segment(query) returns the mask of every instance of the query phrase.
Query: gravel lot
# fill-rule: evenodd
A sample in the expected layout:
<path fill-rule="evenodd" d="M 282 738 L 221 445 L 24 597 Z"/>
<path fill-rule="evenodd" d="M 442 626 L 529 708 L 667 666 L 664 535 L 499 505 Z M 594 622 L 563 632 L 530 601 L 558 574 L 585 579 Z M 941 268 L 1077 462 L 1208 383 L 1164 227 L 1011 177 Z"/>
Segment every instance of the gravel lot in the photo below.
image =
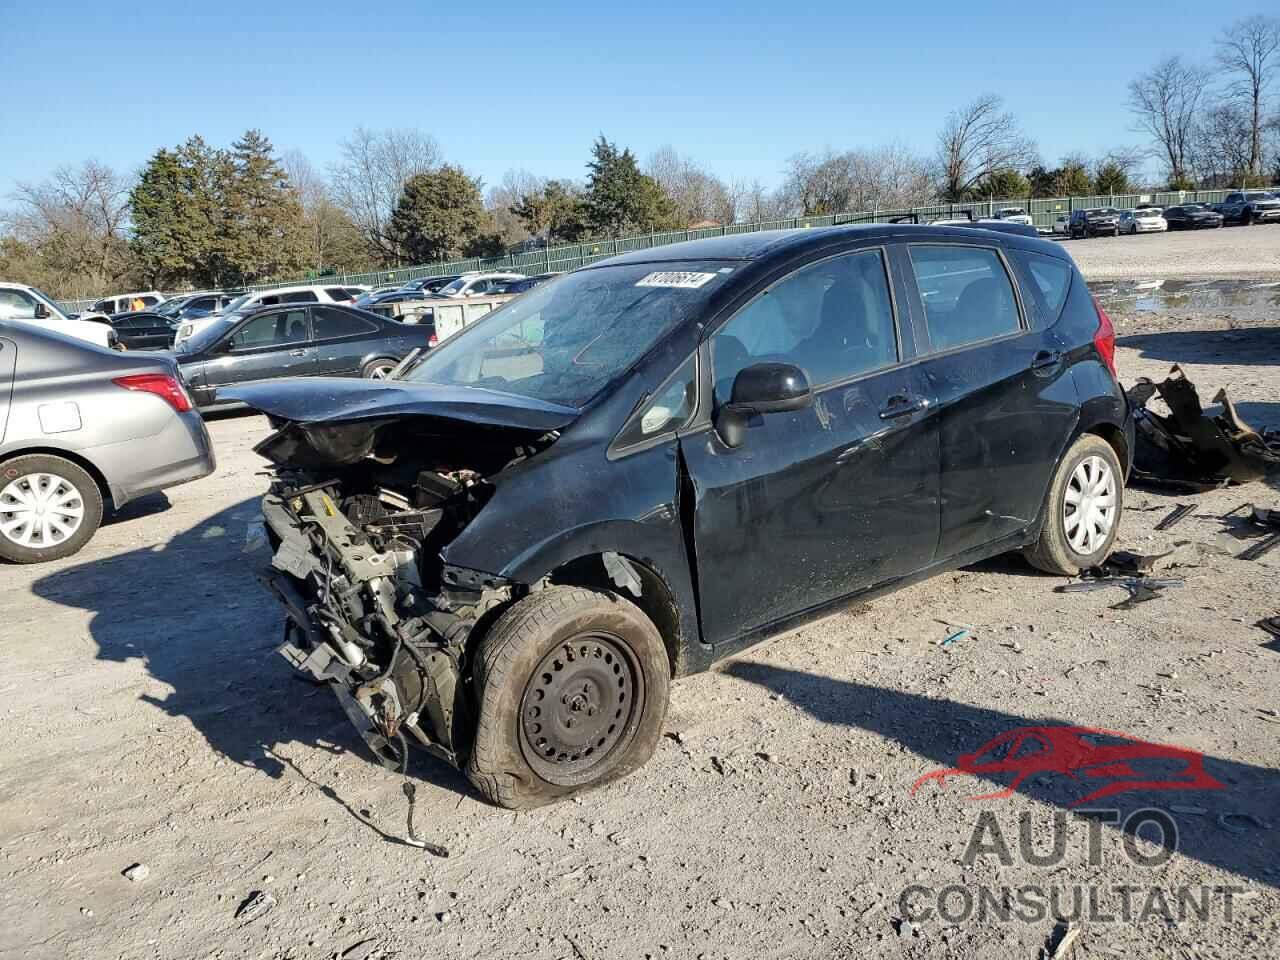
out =
<path fill-rule="evenodd" d="M 1009 557 L 948 574 L 794 632 L 673 687 L 668 733 L 651 764 L 630 779 L 576 800 L 518 816 L 480 804 L 461 776 L 424 756 L 417 759 L 419 833 L 452 851 L 445 860 L 401 844 L 406 810 L 399 780 L 373 764 L 329 693 L 296 681 L 275 653 L 280 615 L 253 578 L 265 555 L 245 551 L 264 481 L 251 446 L 267 429 L 259 416 L 215 419 L 217 474 L 129 507 L 76 558 L 36 567 L 3 567 L 3 743 L 0 762 L 0 956 L 28 958 L 617 957 L 1038 957 L 1077 884 L 1099 890 L 1104 910 L 1121 908 L 1115 884 L 1133 885 L 1136 917 L 1155 891 L 1231 887 L 1232 915 L 1217 892 L 1208 917 L 1169 922 L 1152 909 L 1132 923 L 1084 920 L 1075 957 L 1266 957 L 1280 950 L 1280 647 L 1253 624 L 1280 613 L 1280 550 L 1252 564 L 1233 557 L 1246 545 L 1221 515 L 1247 501 L 1280 505 L 1280 493 L 1259 483 L 1186 498 L 1129 489 L 1120 545 L 1147 554 L 1169 549 L 1186 586 L 1125 612 L 1109 609 L 1124 593 L 1055 594 L 1060 581 Z M 1039 853 L 1052 849 L 1054 816 L 1098 784 L 1039 774 L 1006 799 L 969 800 L 1002 784 L 970 777 L 911 785 L 1010 728 L 1046 724 L 1087 724 L 1201 752 L 1222 790 L 1126 793 L 1090 806 L 1165 809 L 1178 825 L 1178 852 L 1156 867 L 1135 864 L 1120 832 L 1104 825 L 1091 863 L 1087 821 L 1068 819 L 1061 859 L 1036 867 L 1019 855 L 1020 817 Z M 1280 426 L 1280 286 L 1233 295 L 1218 287 L 1165 301 L 1112 288 L 1122 378 L 1161 377 L 1180 360 L 1206 399 L 1224 385 L 1255 426 Z M 1068 248 L 1094 276 L 1138 279 L 1205 272 L 1231 277 L 1267 268 L 1280 279 L 1280 228 L 1247 228 L 1200 234 L 1076 241 Z M 898 895 L 909 885 L 1060 888 L 1060 907 L 1029 923 L 971 916 L 902 922 Z M 965 855 L 983 813 L 995 820 L 1013 860 Z M 236 910 L 255 890 L 272 893 L 278 904 L 260 920 L 236 920 Z M 1176 502 L 1192 500 L 1196 512 L 1165 534 L 1152 529 Z M 121 876 L 135 862 L 150 868 L 140 883 Z M 1157 859 L 1162 847 L 1139 839 L 1135 852 Z M 971 634 L 944 647 L 942 641 L 962 626 Z"/>

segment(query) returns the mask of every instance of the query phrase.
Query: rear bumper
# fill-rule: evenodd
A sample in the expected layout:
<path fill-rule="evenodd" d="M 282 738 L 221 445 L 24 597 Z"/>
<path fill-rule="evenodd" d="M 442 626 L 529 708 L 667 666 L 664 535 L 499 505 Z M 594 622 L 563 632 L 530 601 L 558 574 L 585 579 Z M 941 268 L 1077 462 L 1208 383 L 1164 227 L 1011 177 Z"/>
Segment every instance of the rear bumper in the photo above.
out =
<path fill-rule="evenodd" d="M 207 476 L 215 470 L 216 462 L 211 440 L 203 420 L 194 409 L 183 414 L 176 414 L 161 432 L 152 436 L 89 449 L 85 452 L 106 477 L 115 509 L 141 496 Z"/>

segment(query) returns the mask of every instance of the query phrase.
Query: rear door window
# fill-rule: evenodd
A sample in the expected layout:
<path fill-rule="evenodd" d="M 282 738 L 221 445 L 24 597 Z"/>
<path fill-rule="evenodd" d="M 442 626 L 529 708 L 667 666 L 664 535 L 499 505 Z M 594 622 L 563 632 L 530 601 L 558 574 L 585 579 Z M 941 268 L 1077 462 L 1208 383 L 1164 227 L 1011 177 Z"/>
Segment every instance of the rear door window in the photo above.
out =
<path fill-rule="evenodd" d="M 1012 252 L 1011 256 L 1021 269 L 1021 287 L 1030 325 L 1034 329 L 1044 329 L 1055 323 L 1060 315 L 1070 290 L 1073 274 L 1070 264 L 1055 258 L 1020 250 Z"/>
<path fill-rule="evenodd" d="M 357 316 L 338 309 L 318 307 L 313 310 L 314 336 L 316 340 L 325 340 L 356 336 L 366 336 L 377 331 L 376 325 Z"/>
<path fill-rule="evenodd" d="M 994 249 L 961 245 L 921 244 L 910 246 L 910 256 L 925 313 L 926 323 L 933 351 L 939 352 L 1014 333 L 1020 329 L 1020 318 L 1011 280 L 998 253 Z"/>
<path fill-rule="evenodd" d="M 318 302 L 318 298 L 313 291 L 301 291 L 282 294 L 280 298 L 280 302 L 287 303 L 313 303 Z"/>

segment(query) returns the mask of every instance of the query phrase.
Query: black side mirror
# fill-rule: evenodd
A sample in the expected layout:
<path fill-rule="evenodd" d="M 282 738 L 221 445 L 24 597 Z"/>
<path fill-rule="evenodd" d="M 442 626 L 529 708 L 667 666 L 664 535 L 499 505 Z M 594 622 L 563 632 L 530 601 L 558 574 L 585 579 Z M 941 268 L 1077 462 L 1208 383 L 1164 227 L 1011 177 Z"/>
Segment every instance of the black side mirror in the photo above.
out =
<path fill-rule="evenodd" d="M 730 402 L 716 411 L 716 429 L 727 446 L 736 447 L 741 445 L 748 420 L 753 415 L 801 410 L 810 406 L 814 400 L 806 374 L 794 364 L 767 362 L 753 365 L 741 370 L 734 379 Z"/>
<path fill-rule="evenodd" d="M 50 312 L 46 305 L 38 301 L 34 305 L 34 319 L 46 319 L 50 317 Z"/>

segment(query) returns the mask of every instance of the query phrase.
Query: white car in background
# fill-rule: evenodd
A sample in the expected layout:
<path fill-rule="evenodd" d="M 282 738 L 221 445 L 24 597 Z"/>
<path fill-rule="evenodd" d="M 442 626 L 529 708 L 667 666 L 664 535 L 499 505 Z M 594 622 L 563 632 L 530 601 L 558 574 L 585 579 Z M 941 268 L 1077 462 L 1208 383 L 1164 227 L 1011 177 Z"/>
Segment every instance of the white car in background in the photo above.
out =
<path fill-rule="evenodd" d="M 157 290 L 119 294 L 99 299 L 81 315 L 94 314 L 108 317 L 123 313 L 149 309 L 165 302 L 167 298 Z"/>
<path fill-rule="evenodd" d="M 433 297 L 455 298 L 486 295 L 500 293 L 505 283 L 514 280 L 524 279 L 526 275 L 515 273 L 491 273 L 473 272 L 462 275 L 436 292 Z"/>
<path fill-rule="evenodd" d="M 1052 228 L 1052 233 L 1058 235 L 1068 235 L 1070 228 L 1070 214 L 1061 214 L 1055 218 Z"/>
<path fill-rule="evenodd" d="M 218 322 L 221 318 L 248 309 L 287 303 L 334 303 L 350 305 L 364 288 L 333 285 L 299 285 L 246 293 L 237 297 L 219 311 L 203 317 L 184 320 L 178 327 L 175 335 L 174 346 L 178 346 L 198 331 Z"/>
<path fill-rule="evenodd" d="M 1010 222 L 1019 223 L 1030 226 L 1034 226 L 1034 221 L 1024 208 L 1016 207 L 1002 208 L 995 213 L 994 219 Z"/>
<path fill-rule="evenodd" d="M 117 345 L 118 337 L 115 330 L 107 323 L 69 318 L 48 295 L 36 288 L 23 284 L 0 282 L 0 321 L 17 321 L 113 349 Z"/>
<path fill-rule="evenodd" d="M 1168 230 L 1168 224 L 1159 208 L 1144 208 L 1122 211 L 1118 223 L 1119 233 L 1135 234 L 1146 232 L 1164 232 Z"/>

